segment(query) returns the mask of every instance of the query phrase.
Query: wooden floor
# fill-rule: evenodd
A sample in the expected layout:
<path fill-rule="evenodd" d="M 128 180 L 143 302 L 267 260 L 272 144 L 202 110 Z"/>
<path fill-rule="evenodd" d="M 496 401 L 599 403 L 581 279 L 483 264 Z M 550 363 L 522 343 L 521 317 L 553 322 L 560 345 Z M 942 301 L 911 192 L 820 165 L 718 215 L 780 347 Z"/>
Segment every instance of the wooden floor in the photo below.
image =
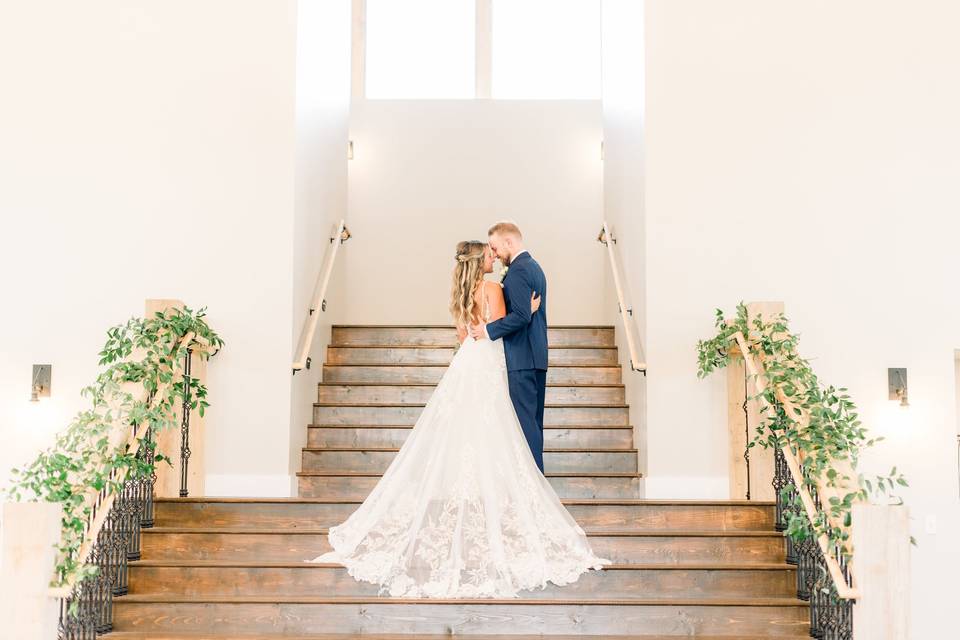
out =
<path fill-rule="evenodd" d="M 378 597 L 376 586 L 354 581 L 340 565 L 304 562 L 328 550 L 326 531 L 346 518 L 368 494 L 403 443 L 452 356 L 453 329 L 443 327 L 335 327 L 302 457 L 298 499 L 197 498 L 157 500 L 154 526 L 142 535 L 142 559 L 130 564 L 130 594 L 115 599 L 113 639 L 196 640 L 234 638 L 357 638 L 389 640 L 469 634 L 472 639 L 631 637 L 649 640 L 683 637 L 739 640 L 808 637 L 808 606 L 796 598 L 796 569 L 785 562 L 784 538 L 774 530 L 774 504 L 737 501 L 639 501 L 641 473 L 611 327 L 551 327 L 545 439 L 546 476 L 588 536 L 596 552 L 615 563 L 604 571 L 588 573 L 573 585 L 526 592 L 511 600 L 415 600 Z"/>

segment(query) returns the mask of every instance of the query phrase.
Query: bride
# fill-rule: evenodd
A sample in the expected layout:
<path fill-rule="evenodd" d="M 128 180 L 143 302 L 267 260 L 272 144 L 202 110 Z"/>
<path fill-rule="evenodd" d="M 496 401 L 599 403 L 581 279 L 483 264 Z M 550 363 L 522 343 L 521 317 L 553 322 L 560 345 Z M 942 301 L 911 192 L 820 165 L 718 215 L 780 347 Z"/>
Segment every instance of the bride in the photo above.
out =
<path fill-rule="evenodd" d="M 400 451 L 366 500 L 345 522 L 331 529 L 328 537 L 333 550 L 311 561 L 342 563 L 354 579 L 377 584 L 390 596 L 417 598 L 515 598 L 520 590 L 572 583 L 589 569 L 599 569 L 610 561 L 595 557 L 581 528 L 563 506 L 533 459 L 509 395 L 503 341 L 467 338 L 467 326 L 504 317 L 505 306 L 501 285 L 482 279 L 493 270 L 494 254 L 486 243 L 468 240 L 457 245 L 450 310 L 456 323 L 461 346 Z M 531 300 L 533 312 L 539 308 L 539 298 Z"/>

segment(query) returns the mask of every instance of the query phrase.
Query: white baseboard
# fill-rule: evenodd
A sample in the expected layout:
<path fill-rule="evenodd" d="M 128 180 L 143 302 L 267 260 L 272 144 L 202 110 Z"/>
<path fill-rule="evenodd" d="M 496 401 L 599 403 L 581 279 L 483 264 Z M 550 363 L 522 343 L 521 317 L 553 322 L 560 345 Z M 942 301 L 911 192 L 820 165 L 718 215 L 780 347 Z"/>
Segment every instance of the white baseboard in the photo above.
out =
<path fill-rule="evenodd" d="M 208 474 L 205 478 L 205 492 L 207 496 L 214 497 L 289 497 L 297 495 L 292 488 L 296 486 L 296 478 L 286 474 L 272 475 L 216 474 Z"/>
<path fill-rule="evenodd" d="M 691 499 L 724 500 L 729 499 L 729 482 L 727 476 L 647 476 L 645 480 L 645 487 L 644 497 L 648 499 Z"/>

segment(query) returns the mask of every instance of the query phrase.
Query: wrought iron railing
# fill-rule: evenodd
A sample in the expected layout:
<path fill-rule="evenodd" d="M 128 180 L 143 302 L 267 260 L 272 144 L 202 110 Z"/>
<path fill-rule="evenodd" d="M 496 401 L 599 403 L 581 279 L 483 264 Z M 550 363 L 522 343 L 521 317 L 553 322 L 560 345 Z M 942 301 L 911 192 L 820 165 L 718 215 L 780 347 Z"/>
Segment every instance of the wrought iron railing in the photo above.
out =
<path fill-rule="evenodd" d="M 823 640 L 853 640 L 853 607 L 859 594 L 854 585 L 849 559 L 839 544 L 832 543 L 825 534 L 814 534 L 801 538 L 786 537 L 786 562 L 797 566 L 797 596 L 810 604 L 810 636 Z M 776 498 L 776 525 L 778 530 L 785 531 L 789 516 L 804 514 L 810 523 L 831 521 L 821 503 L 817 479 L 812 477 L 796 453 L 787 445 L 774 447 L 774 472 L 772 482 Z M 754 358 L 744 335 L 737 333 L 732 337 L 736 342 L 744 361 L 746 371 L 755 388 L 755 396 L 765 403 L 768 383 L 762 364 Z M 791 415 L 807 417 L 779 388 L 774 388 L 777 399 Z"/>
<path fill-rule="evenodd" d="M 853 599 L 840 597 L 831 579 L 827 558 L 832 557 L 839 566 L 844 585 L 852 590 L 853 583 L 849 565 L 841 550 L 835 545 L 825 554 L 814 537 L 808 537 L 798 540 L 786 535 L 786 562 L 797 566 L 797 596 L 810 603 L 810 637 L 826 640 L 851 640 L 853 636 Z M 794 499 L 784 499 L 797 494 L 797 487 L 782 449 L 775 449 L 773 485 L 776 491 L 777 530 L 784 531 L 786 527 L 787 512 L 799 513 L 802 508 Z M 807 490 L 817 511 L 823 513 L 817 488 L 808 482 Z M 805 469 L 802 474 L 809 481 Z"/>
<path fill-rule="evenodd" d="M 85 541 L 75 555 L 97 569 L 95 575 L 54 590 L 53 594 L 60 597 L 58 632 L 60 640 L 95 640 L 98 635 L 112 631 L 113 599 L 128 593 L 128 562 L 140 559 L 141 529 L 153 527 L 154 521 L 154 488 L 157 478 L 154 472 L 144 472 L 140 469 L 153 469 L 157 437 L 151 426 L 133 424 L 127 445 L 127 451 L 136 450 L 137 465 L 133 466 L 134 471 L 125 477 L 120 476 L 127 471 L 114 468 L 109 475 L 110 480 L 97 494 L 91 505 L 85 527 Z M 186 495 L 186 487 L 190 417 L 189 393 L 185 389 L 181 420 L 181 497 Z M 193 351 L 188 350 L 183 363 L 184 384 L 189 385 Z M 148 405 L 153 405 L 154 393 L 149 398 Z M 111 490 L 119 485 L 120 490 Z"/>
<path fill-rule="evenodd" d="M 181 436 L 180 457 L 180 482 L 179 497 L 188 497 L 188 468 L 191 452 L 189 447 L 190 429 L 190 417 L 191 413 L 190 398 L 192 351 L 188 350 L 184 360 L 183 379 L 184 388 L 180 432 Z"/>

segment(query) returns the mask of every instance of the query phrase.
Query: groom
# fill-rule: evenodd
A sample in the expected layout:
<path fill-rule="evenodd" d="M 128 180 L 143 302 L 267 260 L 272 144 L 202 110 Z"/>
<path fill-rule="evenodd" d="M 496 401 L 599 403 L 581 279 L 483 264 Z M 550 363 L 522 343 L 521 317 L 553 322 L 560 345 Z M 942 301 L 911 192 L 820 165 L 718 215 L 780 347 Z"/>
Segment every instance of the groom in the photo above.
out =
<path fill-rule="evenodd" d="M 540 266 L 524 248 L 522 235 L 518 226 L 510 222 L 499 222 L 488 230 L 489 244 L 495 255 L 508 269 L 502 282 L 507 314 L 500 319 L 485 325 L 471 326 L 470 335 L 477 339 L 488 338 L 492 340 L 503 337 L 508 376 L 509 392 L 525 436 L 538 467 L 543 473 L 543 430 L 546 378 L 548 363 L 546 278 Z M 543 298 L 538 313 L 531 314 L 531 296 L 535 293 Z"/>

